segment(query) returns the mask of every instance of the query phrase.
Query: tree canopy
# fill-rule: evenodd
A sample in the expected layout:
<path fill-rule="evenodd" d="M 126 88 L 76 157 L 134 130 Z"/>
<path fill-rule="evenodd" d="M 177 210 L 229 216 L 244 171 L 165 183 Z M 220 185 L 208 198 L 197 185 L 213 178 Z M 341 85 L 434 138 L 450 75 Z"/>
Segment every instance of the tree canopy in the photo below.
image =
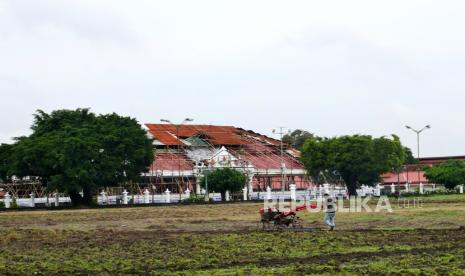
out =
<path fill-rule="evenodd" d="M 283 139 L 283 142 L 288 144 L 295 148 L 300 150 L 304 144 L 307 139 L 310 139 L 314 137 L 314 135 L 308 131 L 297 129 L 292 132 L 292 133 L 284 135 L 282 141 Z"/>
<path fill-rule="evenodd" d="M 465 183 L 465 162 L 460 160 L 449 160 L 449 161 L 429 167 L 425 169 L 425 175 L 428 180 L 433 183 L 442 184 L 448 189 L 452 190 L 457 186 Z"/>
<path fill-rule="evenodd" d="M 7 180 L 9 173 L 9 161 L 11 153 L 12 145 L 6 144 L 1 144 L 0 147 L 0 181 L 2 181 Z"/>
<path fill-rule="evenodd" d="M 205 171 L 201 181 L 202 188 L 207 189 L 206 185 L 208 181 L 208 190 L 211 191 L 220 192 L 223 202 L 225 199 L 225 191 L 235 192 L 240 191 L 245 185 L 247 181 L 246 175 L 234 169 L 229 168 L 225 167 L 227 168 L 222 168 L 211 171 Z"/>
<path fill-rule="evenodd" d="M 393 135 L 392 138 L 383 137 L 377 138 L 366 135 L 355 135 L 330 138 L 319 138 L 307 139 L 302 149 L 302 160 L 309 174 L 314 180 L 319 178 L 320 173 L 328 171 L 338 175 L 345 181 L 350 195 L 356 195 L 356 190 L 359 184 L 363 184 L 372 185 L 378 182 L 381 174 L 392 170 L 402 165 L 405 160 L 405 153 L 400 141 L 399 137 Z"/>
<path fill-rule="evenodd" d="M 78 109 L 76 110 L 59 110 L 48 114 L 39 110 L 34 116 L 34 122 L 32 126 L 33 133 L 27 137 L 20 137 L 11 149 L 9 169 L 9 174 L 19 176 L 38 176 L 49 191 L 67 192 L 70 196 L 73 204 L 91 204 L 92 198 L 98 187 L 115 186 L 127 181 L 135 181 L 139 179 L 142 172 L 146 171 L 153 159 L 153 148 L 151 140 L 135 119 L 128 117 L 123 117 L 116 114 L 97 115 L 86 109 Z M 83 196 L 79 194 L 82 190 Z"/>
<path fill-rule="evenodd" d="M 414 157 L 411 149 L 407 147 L 404 147 L 405 159 L 405 164 L 417 164 L 418 162 L 418 160 Z"/>

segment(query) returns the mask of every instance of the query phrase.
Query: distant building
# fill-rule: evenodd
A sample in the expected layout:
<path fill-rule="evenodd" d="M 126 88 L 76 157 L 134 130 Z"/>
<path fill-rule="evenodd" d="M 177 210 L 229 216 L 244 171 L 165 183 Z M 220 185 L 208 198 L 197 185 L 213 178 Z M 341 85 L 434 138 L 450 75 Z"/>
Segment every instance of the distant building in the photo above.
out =
<path fill-rule="evenodd" d="M 298 159 L 300 152 L 285 145 L 282 157 L 281 154 L 281 141 L 247 130 L 230 126 L 196 125 L 146 124 L 147 132 L 154 138 L 155 152 L 155 159 L 150 168 L 149 173 L 145 174 L 146 182 L 151 184 L 158 193 L 167 189 L 173 192 L 189 188 L 191 191 L 200 192 L 199 182 L 203 171 L 226 167 L 234 168 L 245 173 L 248 177 L 248 188 L 257 191 L 264 191 L 268 186 L 275 190 L 281 190 L 283 184 L 288 189 L 289 184 L 294 184 L 300 189 L 308 188 L 311 184 L 307 176 L 303 165 Z M 281 163 L 283 164 L 284 182 L 282 183 L 282 174 Z"/>
<path fill-rule="evenodd" d="M 433 184 L 428 181 L 424 174 L 424 168 L 427 167 L 445 162 L 449 160 L 460 160 L 465 161 L 465 156 L 446 156 L 444 157 L 435 157 L 419 158 L 419 164 L 404 165 L 399 172 L 390 172 L 383 175 L 382 174 L 382 178 L 384 185 L 401 184 L 399 185 L 404 186 L 408 183 L 412 186 L 417 186 L 421 183 L 426 184 Z"/>

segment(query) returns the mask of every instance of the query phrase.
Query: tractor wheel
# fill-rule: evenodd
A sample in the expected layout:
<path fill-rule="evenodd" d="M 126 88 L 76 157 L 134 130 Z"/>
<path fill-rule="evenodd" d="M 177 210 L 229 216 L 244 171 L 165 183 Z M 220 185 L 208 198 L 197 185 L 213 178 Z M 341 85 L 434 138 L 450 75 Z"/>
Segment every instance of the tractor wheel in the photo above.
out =
<path fill-rule="evenodd" d="M 263 231 L 268 231 L 272 228 L 271 227 L 270 221 L 264 220 L 262 220 L 259 224 L 259 229 Z"/>
<path fill-rule="evenodd" d="M 303 227 L 303 220 L 301 218 L 297 217 L 295 217 L 291 225 L 293 229 L 302 229 Z"/>
<path fill-rule="evenodd" d="M 280 221 L 275 221 L 273 226 L 273 230 L 276 231 L 280 231 L 280 232 L 284 231 L 287 227 L 287 225 L 283 223 L 283 221 L 278 220 Z"/>

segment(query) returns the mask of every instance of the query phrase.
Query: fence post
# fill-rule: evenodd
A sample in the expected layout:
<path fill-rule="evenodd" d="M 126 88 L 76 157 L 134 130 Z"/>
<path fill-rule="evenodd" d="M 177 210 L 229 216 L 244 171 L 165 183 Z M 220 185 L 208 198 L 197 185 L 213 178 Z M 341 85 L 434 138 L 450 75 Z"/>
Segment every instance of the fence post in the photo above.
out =
<path fill-rule="evenodd" d="M 106 203 L 106 193 L 107 192 L 103 191 L 100 193 L 102 200 L 101 201 L 102 205 L 105 205 Z"/>
<path fill-rule="evenodd" d="M 4 197 L 5 208 L 10 208 L 11 206 L 11 197 L 9 193 L 7 192 Z"/>
<path fill-rule="evenodd" d="M 125 189 L 122 194 L 123 194 L 123 204 L 126 205 L 128 204 L 128 193 L 126 189 Z"/>
<path fill-rule="evenodd" d="M 190 198 L 191 192 L 189 188 L 187 188 L 185 192 L 186 197 L 189 198 Z"/>
<path fill-rule="evenodd" d="M 54 202 L 55 200 L 54 204 L 55 202 L 55 207 L 59 207 L 59 194 L 57 193 L 55 193 Z"/>
<path fill-rule="evenodd" d="M 464 192 L 464 185 L 463 184 L 459 186 L 459 190 L 460 194 L 463 194 Z"/>
<path fill-rule="evenodd" d="M 226 201 L 230 201 L 230 194 L 229 190 L 226 190 L 225 193 L 225 199 Z"/>
<path fill-rule="evenodd" d="M 251 172 L 248 176 L 248 192 L 249 190 L 251 194 L 253 191 L 253 178 L 254 176 Z"/>
<path fill-rule="evenodd" d="M 289 186 L 290 192 L 290 196 L 292 201 L 295 201 L 296 199 L 296 185 L 294 184 L 290 184 Z"/>
<path fill-rule="evenodd" d="M 419 192 L 420 194 L 424 194 L 424 187 L 423 183 L 420 183 L 419 186 Z"/>
<path fill-rule="evenodd" d="M 196 179 L 196 195 L 200 195 L 202 193 L 201 190 L 201 178 L 199 174 Z"/>
<path fill-rule="evenodd" d="M 374 196 L 379 196 L 377 197 L 381 196 L 381 185 L 378 183 L 376 186 L 375 190 L 374 191 Z"/>
<path fill-rule="evenodd" d="M 361 185 L 360 189 L 357 189 L 357 194 L 361 197 L 365 197 L 366 195 L 365 185 Z"/>
<path fill-rule="evenodd" d="M 245 187 L 242 189 L 243 193 L 243 200 L 246 201 L 247 201 L 248 197 L 247 199 L 248 195 L 247 191 L 248 191 L 247 187 Z"/>
<path fill-rule="evenodd" d="M 171 201 L 170 197 L 170 193 L 171 193 L 167 187 L 167 190 L 165 192 L 165 203 L 170 203 Z"/>
<path fill-rule="evenodd" d="M 271 189 L 269 185 L 266 190 L 266 200 L 268 201 L 272 199 Z"/>
<path fill-rule="evenodd" d="M 150 202 L 150 193 L 148 189 L 145 189 L 143 193 L 144 197 L 144 204 L 149 204 Z"/>
<path fill-rule="evenodd" d="M 35 194 L 32 192 L 30 195 L 30 204 L 33 209 L 35 206 Z"/>

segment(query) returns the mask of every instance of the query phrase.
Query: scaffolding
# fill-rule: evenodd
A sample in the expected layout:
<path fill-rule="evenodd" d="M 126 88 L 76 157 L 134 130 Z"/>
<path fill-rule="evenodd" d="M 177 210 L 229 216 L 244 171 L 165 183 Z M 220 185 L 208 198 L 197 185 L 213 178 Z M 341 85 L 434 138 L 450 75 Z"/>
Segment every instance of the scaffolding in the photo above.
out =
<path fill-rule="evenodd" d="M 38 180 L 17 180 L 15 181 L 0 183 L 0 187 L 5 193 L 9 193 L 12 197 L 17 198 L 28 198 L 32 193 L 37 197 L 43 197 L 47 195 L 46 190 L 42 183 Z"/>
<path fill-rule="evenodd" d="M 280 141 L 249 131 L 234 127 L 235 133 L 225 133 L 223 128 L 232 129 L 229 127 L 185 125 L 178 133 L 179 137 L 167 130 L 171 138 L 177 138 L 176 143 L 170 140 L 170 145 L 159 144 L 156 149 L 155 160 L 150 169 L 150 183 L 160 188 L 158 192 L 170 187 L 172 191 L 183 191 L 187 188 L 193 189 L 199 174 L 196 170 L 200 163 L 210 160 L 192 160 L 197 158 L 188 156 L 187 152 L 193 153 L 195 148 L 205 148 L 214 153 L 224 146 L 228 152 L 237 159 L 234 164 L 229 164 L 228 167 L 233 167 L 246 172 L 248 168 L 253 167 L 253 176 L 250 180 L 255 188 L 263 191 L 269 186 L 275 190 L 282 188 L 283 183 L 295 184 L 300 188 L 308 188 L 313 184 L 306 174 L 302 164 L 296 157 L 287 152 L 288 146 L 281 156 Z M 281 166 L 285 163 L 285 177 L 283 182 Z M 218 141 L 226 143 L 218 145 Z M 212 155 L 205 159 L 213 159 Z M 185 127 L 189 131 L 182 131 Z M 185 165 L 190 163 L 190 167 Z M 201 143 L 196 140 L 200 139 Z M 186 151 L 186 143 L 188 148 Z"/>

